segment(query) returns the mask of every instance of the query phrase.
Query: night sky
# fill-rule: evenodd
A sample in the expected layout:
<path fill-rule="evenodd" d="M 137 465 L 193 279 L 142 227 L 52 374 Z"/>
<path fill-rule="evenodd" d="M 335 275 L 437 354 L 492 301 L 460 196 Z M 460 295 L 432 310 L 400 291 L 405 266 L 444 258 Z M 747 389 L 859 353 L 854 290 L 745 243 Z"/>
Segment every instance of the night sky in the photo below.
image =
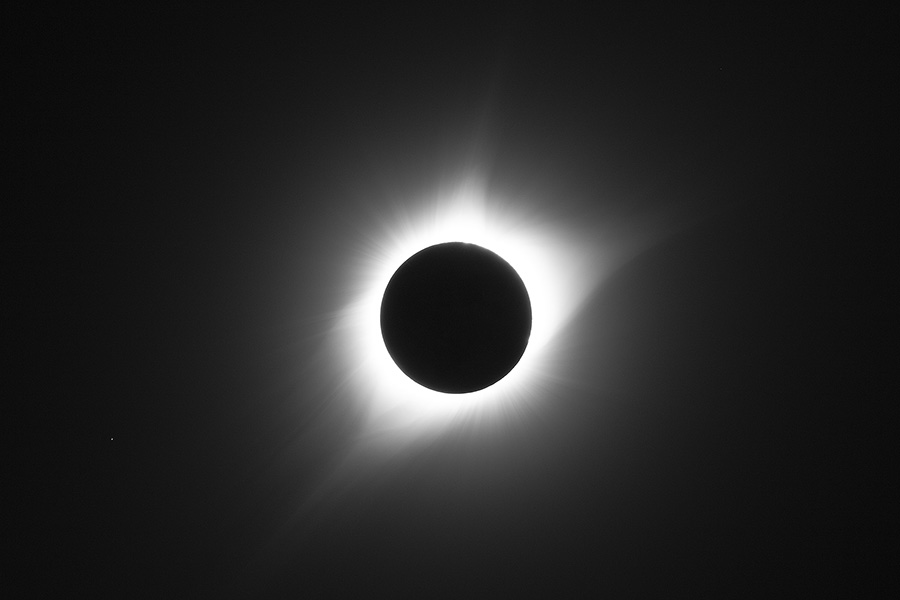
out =
<path fill-rule="evenodd" d="M 629 4 L 629 9 L 428 8 L 414 12 L 376 8 L 266 13 L 258 9 L 85 11 L 78 7 L 4 16 L 5 97 L 17 107 L 4 113 L 7 182 L 2 223 L 6 427 L 5 544 L 16 558 L 4 568 L 4 597 L 323 597 L 714 597 L 843 594 L 884 597 L 896 582 L 896 511 L 885 499 L 897 480 L 877 466 L 890 448 L 889 388 L 879 381 L 897 351 L 877 352 L 895 318 L 892 297 L 878 289 L 898 262 L 887 250 L 889 193 L 880 173 L 896 168 L 893 104 L 896 11 L 723 9 L 718 3 L 689 12 Z M 365 428 L 363 387 L 333 333 L 366 253 L 432 198 L 473 174 L 539 228 L 547 223 L 598 250 L 558 266 L 593 284 L 554 338 L 541 381 L 487 425 L 477 412 L 435 430 L 372 434 Z M 885 540 L 893 550 L 871 554 Z"/>

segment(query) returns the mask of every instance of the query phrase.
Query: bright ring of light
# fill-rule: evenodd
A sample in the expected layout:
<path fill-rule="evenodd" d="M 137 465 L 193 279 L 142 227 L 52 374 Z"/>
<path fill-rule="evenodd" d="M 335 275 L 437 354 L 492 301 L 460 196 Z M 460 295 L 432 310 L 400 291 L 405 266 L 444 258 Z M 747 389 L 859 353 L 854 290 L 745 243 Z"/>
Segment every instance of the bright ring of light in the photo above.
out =
<path fill-rule="evenodd" d="M 363 437 L 371 441 L 371 448 L 394 447 L 460 422 L 493 423 L 510 411 L 521 411 L 521 404 L 539 401 L 543 390 L 556 379 L 548 361 L 551 343 L 596 285 L 605 269 L 593 240 L 581 240 L 568 228 L 542 220 L 534 205 L 524 201 L 506 202 L 486 195 L 484 186 L 469 179 L 454 189 L 415 205 L 416 211 L 398 211 L 389 222 L 382 218 L 381 231 L 369 229 L 356 256 L 358 261 L 348 269 L 348 297 L 352 300 L 337 313 L 331 333 L 331 353 L 343 378 L 341 397 L 354 402 L 354 410 L 365 416 Z M 469 394 L 447 394 L 430 390 L 410 380 L 395 364 L 385 348 L 379 325 L 380 305 L 386 285 L 399 265 L 421 249 L 449 240 L 478 244 L 501 256 L 519 273 L 531 297 L 533 320 L 529 345 L 517 366 L 504 378 L 488 388 Z"/>

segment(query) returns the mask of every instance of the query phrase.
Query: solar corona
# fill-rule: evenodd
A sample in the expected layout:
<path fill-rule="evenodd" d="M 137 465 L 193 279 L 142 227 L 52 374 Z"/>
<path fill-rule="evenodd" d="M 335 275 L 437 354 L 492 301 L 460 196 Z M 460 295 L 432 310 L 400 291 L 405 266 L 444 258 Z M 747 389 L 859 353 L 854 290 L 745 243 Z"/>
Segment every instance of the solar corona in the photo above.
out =
<path fill-rule="evenodd" d="M 354 445 L 367 458 L 396 452 L 450 430 L 487 433 L 534 412 L 562 385 L 579 385 L 580 375 L 567 368 L 581 336 L 577 330 L 565 333 L 588 297 L 619 263 L 626 245 L 614 236 L 598 235 L 594 216 L 584 213 L 577 222 L 552 210 L 552 190 L 490 189 L 481 176 L 465 174 L 433 188 L 399 193 L 371 203 L 343 254 L 339 293 L 345 304 L 326 317 L 329 326 L 320 373 L 335 407 L 360 427 Z"/>
<path fill-rule="evenodd" d="M 489 185 L 479 173 L 445 177 L 438 186 L 396 190 L 386 187 L 382 196 L 367 195 L 367 205 L 343 235 L 328 241 L 340 264 L 330 292 L 342 302 L 336 310 L 325 312 L 313 323 L 326 326 L 319 352 L 305 370 L 319 383 L 320 411 L 312 427 L 319 442 L 297 440 L 297 456 L 308 455 L 310 443 L 339 448 L 296 512 L 295 519 L 326 508 L 390 466 L 400 464 L 447 437 L 486 441 L 541 420 L 546 411 L 558 409 L 563 390 L 582 390 L 600 372 L 577 358 L 594 333 L 577 322 L 589 298 L 614 271 L 661 234 L 651 221 L 605 218 L 589 210 L 578 211 L 577 219 L 554 208 L 565 198 L 550 186 L 507 185 L 501 180 Z"/>

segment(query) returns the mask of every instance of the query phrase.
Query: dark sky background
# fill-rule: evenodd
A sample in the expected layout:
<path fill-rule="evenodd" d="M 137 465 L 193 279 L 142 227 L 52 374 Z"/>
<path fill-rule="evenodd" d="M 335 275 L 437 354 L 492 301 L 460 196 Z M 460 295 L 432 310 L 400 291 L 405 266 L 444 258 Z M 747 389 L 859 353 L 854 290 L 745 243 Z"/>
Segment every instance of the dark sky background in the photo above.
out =
<path fill-rule="evenodd" d="M 3 116 L 12 186 L 3 205 L 4 335 L 10 348 L 2 396 L 13 434 L 4 443 L 14 485 L 4 485 L 5 541 L 15 551 L 9 597 L 88 592 L 94 597 L 512 597 L 810 595 L 851 591 L 883 597 L 896 581 L 896 512 L 881 493 L 897 484 L 876 466 L 888 449 L 890 391 L 878 381 L 894 352 L 875 354 L 894 318 L 891 298 L 877 288 L 897 259 L 887 252 L 887 189 L 879 174 L 895 167 L 892 107 L 896 10 L 699 8 L 690 12 L 629 4 L 629 9 L 533 10 L 520 7 L 405 11 L 380 8 L 266 13 L 259 10 L 85 12 L 77 7 L 4 17 L 5 97 L 17 107 Z M 297 513 L 354 432 L 354 417 L 328 407 L 348 400 L 312 366 L 328 331 L 323 316 L 340 307 L 347 245 L 367 227 L 368 192 L 426 189 L 468 161 L 502 184 L 558 190 L 547 208 L 589 226 L 597 214 L 632 215 L 689 206 L 698 220 L 645 250 L 604 281 L 571 324 L 560 374 L 575 384 L 549 390 L 540 410 L 488 435 L 463 428 L 446 432 L 361 475 L 344 495 L 311 512 Z M 877 556 L 871 550 L 885 540 L 893 550 Z"/>

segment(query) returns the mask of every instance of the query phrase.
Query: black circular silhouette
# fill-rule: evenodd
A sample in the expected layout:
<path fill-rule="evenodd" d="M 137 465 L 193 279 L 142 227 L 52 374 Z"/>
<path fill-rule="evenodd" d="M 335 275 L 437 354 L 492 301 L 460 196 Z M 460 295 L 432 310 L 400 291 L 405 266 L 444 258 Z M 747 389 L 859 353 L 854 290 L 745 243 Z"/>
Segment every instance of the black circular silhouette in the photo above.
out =
<path fill-rule="evenodd" d="M 445 393 L 465 393 L 484 389 L 506 376 L 519 361 L 527 345 L 532 323 L 531 305 L 525 285 L 514 269 L 495 253 L 474 244 L 452 242 L 431 246 L 415 254 L 400 266 L 387 285 L 381 308 L 381 329 L 387 350 L 400 369 L 409 377 L 424 387 Z"/>

